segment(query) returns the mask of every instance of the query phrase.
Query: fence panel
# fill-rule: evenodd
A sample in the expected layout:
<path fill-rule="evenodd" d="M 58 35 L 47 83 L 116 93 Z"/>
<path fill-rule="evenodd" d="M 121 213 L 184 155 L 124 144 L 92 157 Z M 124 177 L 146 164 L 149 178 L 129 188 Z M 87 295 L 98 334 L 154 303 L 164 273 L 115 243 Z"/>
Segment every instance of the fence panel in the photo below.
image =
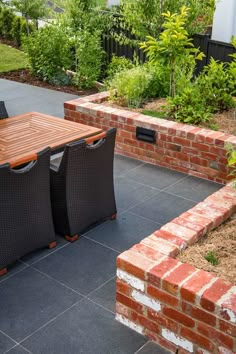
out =
<path fill-rule="evenodd" d="M 235 48 L 230 44 L 216 41 L 210 39 L 210 35 L 195 34 L 193 40 L 193 45 L 198 48 L 206 55 L 202 61 L 197 61 L 196 74 L 198 74 L 202 71 L 203 67 L 209 63 L 211 57 L 222 62 L 229 62 L 233 59 L 228 55 L 236 52 Z M 119 56 L 123 56 L 132 60 L 135 52 L 141 62 L 145 62 L 146 58 L 145 53 L 137 47 L 132 47 L 129 45 L 122 45 L 117 42 L 110 34 L 105 34 L 103 37 L 103 50 L 107 53 L 108 61 L 110 61 L 113 54 Z M 133 36 L 126 33 L 127 38 L 133 39 Z"/>

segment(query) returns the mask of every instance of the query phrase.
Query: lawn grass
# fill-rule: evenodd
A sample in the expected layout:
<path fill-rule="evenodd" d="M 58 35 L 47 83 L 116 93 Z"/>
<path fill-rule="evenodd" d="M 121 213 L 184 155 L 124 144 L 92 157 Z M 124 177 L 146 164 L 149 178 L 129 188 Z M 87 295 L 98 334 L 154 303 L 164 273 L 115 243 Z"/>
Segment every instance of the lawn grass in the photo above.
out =
<path fill-rule="evenodd" d="M 23 69 L 27 67 L 27 59 L 25 54 L 21 51 L 3 44 L 0 44 L 0 73 L 12 71 L 20 69 Z"/>
<path fill-rule="evenodd" d="M 157 118 L 164 118 L 164 120 L 167 116 L 167 112 L 163 111 L 160 111 L 156 112 L 158 111 L 146 110 L 142 110 L 141 114 L 142 112 L 142 114 L 151 116 Z"/>

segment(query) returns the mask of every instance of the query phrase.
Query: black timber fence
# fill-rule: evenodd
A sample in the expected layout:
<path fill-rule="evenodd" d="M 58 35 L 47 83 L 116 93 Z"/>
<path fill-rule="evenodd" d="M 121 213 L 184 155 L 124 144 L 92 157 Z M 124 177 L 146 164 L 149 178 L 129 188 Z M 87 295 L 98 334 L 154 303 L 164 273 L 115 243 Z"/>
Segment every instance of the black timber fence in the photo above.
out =
<path fill-rule="evenodd" d="M 233 59 L 228 55 L 235 53 L 236 49 L 230 44 L 217 41 L 211 39 L 209 34 L 195 34 L 193 38 L 193 42 L 194 46 L 200 49 L 205 55 L 204 59 L 201 61 L 197 61 L 196 74 L 200 73 L 205 65 L 207 65 L 210 61 L 211 57 L 221 62 L 229 62 Z M 133 47 L 129 45 L 120 44 L 112 35 L 106 34 L 103 37 L 103 50 L 107 53 L 108 61 L 110 61 L 113 55 L 127 57 L 125 58 L 133 59 L 135 53 L 141 62 L 145 62 L 146 58 L 145 54 L 142 50 L 137 47 Z M 128 33 L 125 34 L 128 36 Z M 128 38 L 132 39 L 131 37 Z"/>

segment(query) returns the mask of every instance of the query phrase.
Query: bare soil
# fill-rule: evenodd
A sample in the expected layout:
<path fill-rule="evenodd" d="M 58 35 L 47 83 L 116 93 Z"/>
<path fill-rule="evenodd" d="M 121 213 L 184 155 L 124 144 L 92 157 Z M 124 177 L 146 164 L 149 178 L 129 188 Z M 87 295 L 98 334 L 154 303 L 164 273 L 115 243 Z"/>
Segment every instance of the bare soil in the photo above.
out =
<path fill-rule="evenodd" d="M 205 236 L 195 244 L 184 251 L 176 258 L 183 262 L 191 264 L 197 268 L 213 273 L 214 275 L 229 281 L 234 284 L 236 284 L 236 213 L 230 219 L 220 226 Z M 205 257 L 209 251 L 212 251 L 218 261 L 218 265 L 213 265 L 206 260 Z"/>

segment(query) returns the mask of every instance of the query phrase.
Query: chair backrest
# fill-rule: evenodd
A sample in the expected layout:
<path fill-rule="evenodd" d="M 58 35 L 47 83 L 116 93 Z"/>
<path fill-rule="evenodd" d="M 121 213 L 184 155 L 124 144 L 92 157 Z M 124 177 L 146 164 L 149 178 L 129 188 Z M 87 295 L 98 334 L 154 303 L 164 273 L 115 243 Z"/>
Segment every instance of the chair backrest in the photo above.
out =
<path fill-rule="evenodd" d="M 88 214 L 91 220 L 97 220 L 99 213 L 102 215 L 106 213 L 106 210 L 111 210 L 111 214 L 115 207 L 114 193 L 113 172 L 114 148 L 115 144 L 116 130 L 117 129 L 113 128 L 106 132 L 105 137 L 96 141 L 92 144 L 89 144 L 84 140 L 69 144 L 66 147 L 64 153 L 58 172 L 61 177 L 65 179 L 65 196 L 67 205 L 68 213 L 72 218 L 76 219 L 79 210 L 83 210 L 84 214 Z M 87 217 L 83 217 L 84 225 L 88 225 Z M 82 229 L 82 220 L 80 223 Z M 98 214 L 98 209 L 100 210 Z"/>
<path fill-rule="evenodd" d="M 114 151 L 116 132 L 116 128 L 112 128 L 106 132 L 105 137 L 93 142 L 92 144 L 87 144 L 86 140 L 82 140 L 71 143 L 66 145 L 62 159 L 59 168 L 59 173 L 67 174 L 67 178 L 73 178 L 73 174 L 76 179 L 78 174 L 78 173 L 82 174 L 82 172 L 86 174 L 86 176 L 93 176 L 95 172 L 98 178 L 98 174 L 102 175 L 102 170 L 108 168 L 108 163 L 112 171 L 114 155 Z"/>
<path fill-rule="evenodd" d="M 5 104 L 3 101 L 0 101 L 0 119 L 3 119 L 8 118 L 8 114 L 6 109 Z"/>
<path fill-rule="evenodd" d="M 0 236 L 0 269 L 5 267 L 17 259 L 25 255 L 34 250 L 48 245 L 55 240 L 55 234 L 53 224 L 50 196 L 50 156 L 51 150 L 48 148 L 37 154 L 37 160 L 33 161 L 22 167 L 11 168 L 9 164 L 0 165 Z"/>
<path fill-rule="evenodd" d="M 37 160 L 29 163 L 21 168 L 11 168 L 9 164 L 0 165 L 0 203 L 1 217 L 5 219 L 6 223 L 10 223 L 12 219 L 12 228 L 21 229 L 21 224 L 26 214 L 33 220 L 39 209 L 39 203 L 45 205 L 45 212 L 51 213 L 50 206 L 50 172 L 49 168 L 50 164 L 50 148 L 47 148 L 37 154 Z M 17 211 L 14 218 L 14 210 L 18 210 Z M 47 202 L 45 204 L 45 197 Z"/>

